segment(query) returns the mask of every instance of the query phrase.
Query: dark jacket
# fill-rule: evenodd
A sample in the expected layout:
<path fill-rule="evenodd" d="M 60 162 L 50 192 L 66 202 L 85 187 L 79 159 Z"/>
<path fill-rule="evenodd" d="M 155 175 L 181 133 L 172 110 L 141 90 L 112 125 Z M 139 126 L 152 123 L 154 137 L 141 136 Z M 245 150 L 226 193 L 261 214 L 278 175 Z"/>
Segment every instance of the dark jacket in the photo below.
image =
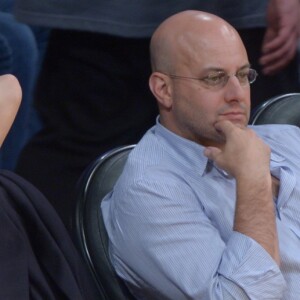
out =
<path fill-rule="evenodd" d="M 192 0 L 133 0 L 129 1 L 113 0 L 106 1 L 96 0 L 16 0 L 16 7 L 15 14 L 18 19 L 26 23 L 54 28 L 76 30 L 82 30 L 108 34 L 122 37 L 137 38 L 149 38 L 158 25 L 168 17 L 178 12 L 191 9 L 206 11 L 220 16 L 232 24 L 237 28 L 265 27 L 265 17 L 267 0 L 253 0 L 249 1 L 233 0 L 212 0 L 208 1 Z"/>
<path fill-rule="evenodd" d="M 195 0 L 133 0 L 127 1 L 121 0 L 108 0 L 110 1 L 95 0 L 17 0 L 15 13 L 18 19 L 26 23 L 41 26 L 63 29 L 82 30 L 108 34 L 117 36 L 135 38 L 143 38 L 150 37 L 158 25 L 166 18 L 178 12 L 189 9 L 200 9 L 216 13 L 216 7 L 218 0 L 203 1 Z"/>
<path fill-rule="evenodd" d="M 76 300 L 87 299 L 95 299 L 94 287 L 86 270 L 64 226 L 54 210 L 42 194 L 28 182 L 16 175 L 8 171 L 0 171 L 0 269 L 0 299 L 10 300 L 43 299 L 57 299 L 61 300 L 65 299 Z"/>

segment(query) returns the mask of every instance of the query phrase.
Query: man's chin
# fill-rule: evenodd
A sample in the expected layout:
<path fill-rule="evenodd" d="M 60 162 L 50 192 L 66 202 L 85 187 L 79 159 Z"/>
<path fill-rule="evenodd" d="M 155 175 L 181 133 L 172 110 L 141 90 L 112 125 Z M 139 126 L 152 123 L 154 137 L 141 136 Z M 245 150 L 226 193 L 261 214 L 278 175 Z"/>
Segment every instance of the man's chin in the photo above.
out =
<path fill-rule="evenodd" d="M 238 120 L 228 120 L 236 126 L 242 129 L 246 128 L 247 126 L 247 124 L 244 124 L 246 123 Z"/>
<path fill-rule="evenodd" d="M 248 124 L 245 119 L 246 118 L 242 119 L 241 118 L 237 119 L 225 119 L 230 122 L 236 126 L 242 129 L 246 128 Z"/>

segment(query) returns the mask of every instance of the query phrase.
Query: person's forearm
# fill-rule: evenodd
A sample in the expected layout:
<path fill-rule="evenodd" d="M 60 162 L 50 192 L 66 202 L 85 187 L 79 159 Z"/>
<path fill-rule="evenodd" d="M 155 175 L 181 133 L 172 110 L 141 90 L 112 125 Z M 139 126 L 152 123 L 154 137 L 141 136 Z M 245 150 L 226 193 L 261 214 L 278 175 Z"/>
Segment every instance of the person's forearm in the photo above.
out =
<path fill-rule="evenodd" d="M 237 199 L 234 226 L 234 230 L 244 234 L 250 237 L 259 243 L 272 257 L 279 265 L 280 262 L 278 244 L 274 203 L 272 197 L 272 184 L 271 175 L 267 175 L 260 178 L 251 178 L 249 173 L 247 176 L 237 178 Z"/>
<path fill-rule="evenodd" d="M 20 85 L 16 77 L 9 75 L 4 75 L 0 76 L 0 146 L 1 146 L 13 122 L 19 107 L 21 101 L 22 93 Z"/>
<path fill-rule="evenodd" d="M 274 204 L 272 198 L 272 181 L 270 171 L 270 147 L 262 140 L 249 128 L 240 128 L 228 121 L 220 122 L 215 125 L 219 131 L 223 133 L 226 139 L 226 143 L 221 148 L 213 147 L 206 147 L 204 154 L 215 162 L 221 168 L 233 176 L 236 180 L 236 192 L 237 196 L 235 217 L 233 229 L 255 240 L 268 252 L 275 261 L 279 264 L 279 256 L 276 225 L 275 219 Z"/>

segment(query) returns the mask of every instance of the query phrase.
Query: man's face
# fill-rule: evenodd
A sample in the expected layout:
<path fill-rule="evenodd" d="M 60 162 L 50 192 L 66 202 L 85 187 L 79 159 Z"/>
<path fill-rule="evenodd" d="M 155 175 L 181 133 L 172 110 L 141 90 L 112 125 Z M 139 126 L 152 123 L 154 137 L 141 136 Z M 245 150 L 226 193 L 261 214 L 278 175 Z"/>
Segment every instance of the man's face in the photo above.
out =
<path fill-rule="evenodd" d="M 203 81 L 171 78 L 172 90 L 173 92 L 172 97 L 173 101 L 170 122 L 170 129 L 181 136 L 206 146 L 213 145 L 217 146 L 224 142 L 223 136 L 215 129 L 215 125 L 218 121 L 225 120 L 229 120 L 240 127 L 245 127 L 248 122 L 250 110 L 250 89 L 249 84 L 241 85 L 236 76 L 230 76 L 228 82 L 222 87 L 210 87 Z M 223 41 L 210 39 L 208 43 L 194 43 L 192 48 L 187 49 L 183 54 L 185 63 L 176 68 L 176 75 L 198 78 L 212 77 L 221 75 L 247 74 L 249 67 L 247 55 L 243 45 L 239 38 L 237 37 L 230 40 L 224 39 Z"/>

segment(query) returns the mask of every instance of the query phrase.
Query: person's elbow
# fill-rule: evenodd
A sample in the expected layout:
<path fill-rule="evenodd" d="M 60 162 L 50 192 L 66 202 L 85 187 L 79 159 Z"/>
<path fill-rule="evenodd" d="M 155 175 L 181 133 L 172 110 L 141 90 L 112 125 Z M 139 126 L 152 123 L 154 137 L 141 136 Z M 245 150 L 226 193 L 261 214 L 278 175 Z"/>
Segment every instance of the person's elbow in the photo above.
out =
<path fill-rule="evenodd" d="M 2 95 L 0 100 L 1 102 L 5 101 L 6 105 L 19 106 L 21 102 L 22 96 L 22 90 L 20 84 L 18 80 L 14 75 L 10 74 L 6 74 L 1 76 L 0 77 L 0 86 L 1 90 L 0 91 L 1 95 Z"/>

